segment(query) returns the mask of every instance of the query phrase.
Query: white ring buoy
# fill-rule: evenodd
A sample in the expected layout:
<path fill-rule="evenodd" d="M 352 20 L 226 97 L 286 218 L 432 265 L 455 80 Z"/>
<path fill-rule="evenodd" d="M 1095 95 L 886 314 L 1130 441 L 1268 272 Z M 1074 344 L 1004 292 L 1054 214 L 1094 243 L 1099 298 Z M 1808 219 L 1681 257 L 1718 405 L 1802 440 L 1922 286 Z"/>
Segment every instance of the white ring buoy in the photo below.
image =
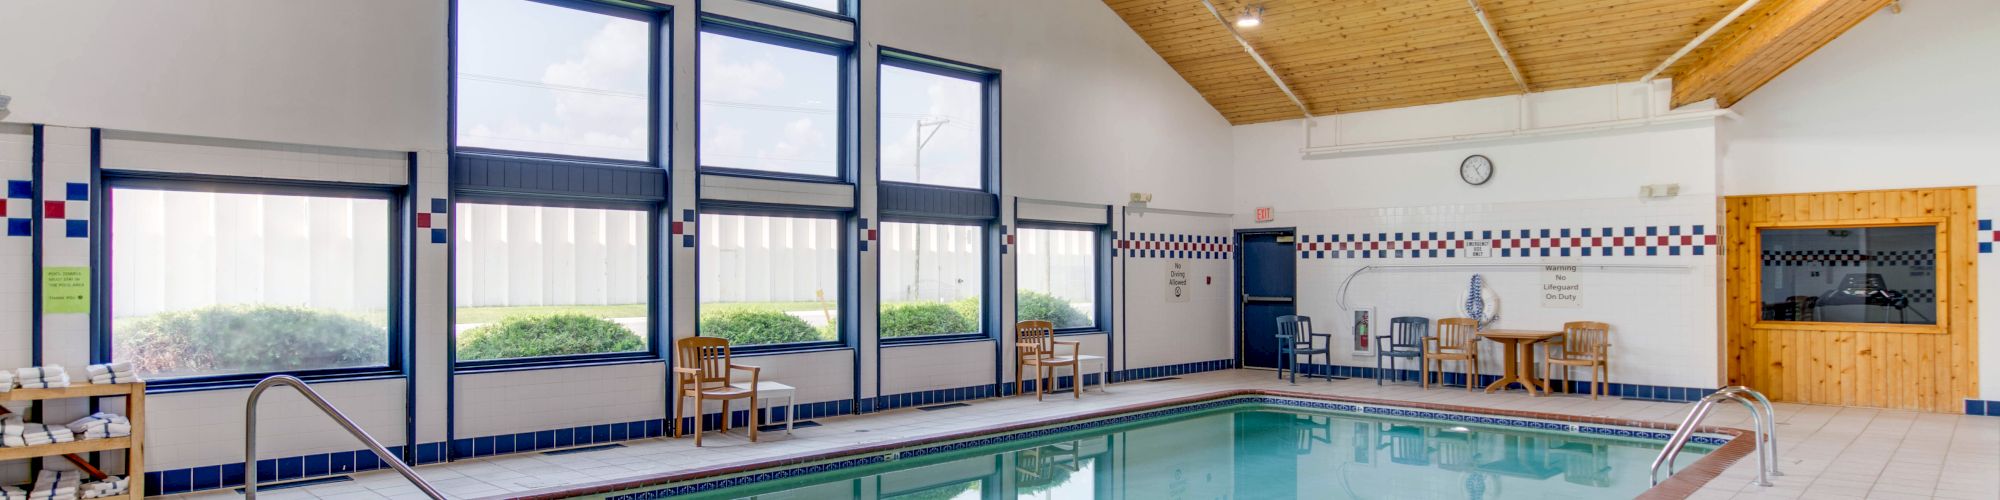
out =
<path fill-rule="evenodd" d="M 1457 300 L 1457 309 L 1461 317 L 1473 318 L 1477 320 L 1482 327 L 1500 318 L 1500 304 L 1497 294 L 1485 283 L 1483 276 L 1475 274 L 1471 278 L 1468 290 Z M 1472 300 L 1473 294 L 1477 294 L 1478 302 Z"/>

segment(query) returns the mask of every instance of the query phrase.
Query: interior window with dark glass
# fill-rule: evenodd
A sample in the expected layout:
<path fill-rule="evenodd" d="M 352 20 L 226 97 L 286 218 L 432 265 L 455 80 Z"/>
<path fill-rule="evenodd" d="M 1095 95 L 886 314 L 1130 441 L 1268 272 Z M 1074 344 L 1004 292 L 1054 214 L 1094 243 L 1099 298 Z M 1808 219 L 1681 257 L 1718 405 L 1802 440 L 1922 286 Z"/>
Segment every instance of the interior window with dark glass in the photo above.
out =
<path fill-rule="evenodd" d="M 1838 322 L 1936 325 L 1938 294 L 1936 225 L 1911 226 L 1791 229 L 1761 229 L 1762 321 Z"/>

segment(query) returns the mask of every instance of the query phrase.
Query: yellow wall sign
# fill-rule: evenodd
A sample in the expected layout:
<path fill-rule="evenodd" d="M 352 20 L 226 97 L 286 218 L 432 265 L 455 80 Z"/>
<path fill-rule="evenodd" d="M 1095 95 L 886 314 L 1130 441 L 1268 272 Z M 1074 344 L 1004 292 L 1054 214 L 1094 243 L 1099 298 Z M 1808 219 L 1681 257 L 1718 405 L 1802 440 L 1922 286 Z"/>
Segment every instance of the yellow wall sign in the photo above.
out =
<path fill-rule="evenodd" d="M 45 314 L 80 314 L 90 312 L 90 269 L 86 267 L 48 267 L 43 269 L 43 309 Z"/>

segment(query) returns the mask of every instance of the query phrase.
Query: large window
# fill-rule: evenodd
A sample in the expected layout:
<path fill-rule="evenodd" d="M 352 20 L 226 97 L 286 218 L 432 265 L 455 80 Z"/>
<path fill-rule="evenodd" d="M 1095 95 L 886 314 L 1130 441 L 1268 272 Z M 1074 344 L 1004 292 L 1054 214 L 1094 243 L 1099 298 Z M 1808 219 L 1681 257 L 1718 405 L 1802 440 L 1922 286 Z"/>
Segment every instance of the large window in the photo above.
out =
<path fill-rule="evenodd" d="M 1757 232 L 1761 243 L 1762 320 L 1937 325 L 1938 283 L 1937 249 L 1940 238 L 1937 225 L 1787 229 L 1763 229 Z"/>
<path fill-rule="evenodd" d="M 1018 254 L 1017 263 L 1016 315 L 1019 321 L 1036 320 L 1050 320 L 1059 329 L 1083 329 L 1096 327 L 1099 304 L 1098 231 L 1094 228 L 1044 227 L 1021 227 L 1017 233 Z"/>
<path fill-rule="evenodd" d="M 756 346 L 840 341 L 841 244 L 843 240 L 839 218 L 804 214 L 745 214 L 708 212 L 700 216 L 699 283 L 699 335 L 725 338 L 738 346 Z"/>
<path fill-rule="evenodd" d="M 458 5 L 456 145 L 465 147 L 633 161 L 649 161 L 653 135 L 650 126 L 653 31 L 643 16 L 600 7 L 588 11 L 529 0 L 459 0 Z"/>
<path fill-rule="evenodd" d="M 455 213 L 456 303 L 457 360 L 466 362 L 589 355 L 648 351 L 650 335 L 651 223 L 647 208 L 597 208 L 459 203 Z"/>
<path fill-rule="evenodd" d="M 842 13 L 841 3 L 845 0 L 765 0 L 776 3 L 793 5 L 838 14 Z"/>
<path fill-rule="evenodd" d="M 700 118 L 699 135 L 700 164 L 705 167 L 744 170 L 778 174 L 820 177 L 841 177 L 841 84 L 840 49 L 742 29 L 715 26 L 700 34 L 699 105 Z"/>
<path fill-rule="evenodd" d="M 984 186 L 984 81 L 960 72 L 926 67 L 920 64 L 885 58 L 880 77 L 881 92 L 880 129 L 881 180 L 979 189 Z"/>
<path fill-rule="evenodd" d="M 280 372 L 304 375 L 393 367 L 394 293 L 392 274 L 392 198 L 389 192 L 184 183 L 113 181 L 108 191 L 110 275 L 109 330 L 111 359 L 133 363 L 142 376 L 152 379 L 207 379 Z"/>
<path fill-rule="evenodd" d="M 974 333 L 981 332 L 983 304 L 984 244 L 983 226 L 929 223 L 885 222 L 880 229 L 880 307 L 878 324 L 881 337 L 886 339 Z"/>

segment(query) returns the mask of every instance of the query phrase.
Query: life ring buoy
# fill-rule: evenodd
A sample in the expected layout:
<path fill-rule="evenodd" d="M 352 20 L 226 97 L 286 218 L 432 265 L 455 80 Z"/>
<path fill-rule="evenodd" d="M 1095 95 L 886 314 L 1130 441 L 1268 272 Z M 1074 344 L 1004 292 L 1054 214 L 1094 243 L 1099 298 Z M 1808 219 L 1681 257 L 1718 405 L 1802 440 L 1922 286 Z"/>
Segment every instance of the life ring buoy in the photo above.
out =
<path fill-rule="evenodd" d="M 1475 274 L 1470 277 L 1468 289 L 1458 301 L 1458 311 L 1462 317 L 1471 318 L 1478 322 L 1482 327 L 1500 318 L 1500 302 L 1498 297 L 1486 283 L 1481 275 Z"/>

